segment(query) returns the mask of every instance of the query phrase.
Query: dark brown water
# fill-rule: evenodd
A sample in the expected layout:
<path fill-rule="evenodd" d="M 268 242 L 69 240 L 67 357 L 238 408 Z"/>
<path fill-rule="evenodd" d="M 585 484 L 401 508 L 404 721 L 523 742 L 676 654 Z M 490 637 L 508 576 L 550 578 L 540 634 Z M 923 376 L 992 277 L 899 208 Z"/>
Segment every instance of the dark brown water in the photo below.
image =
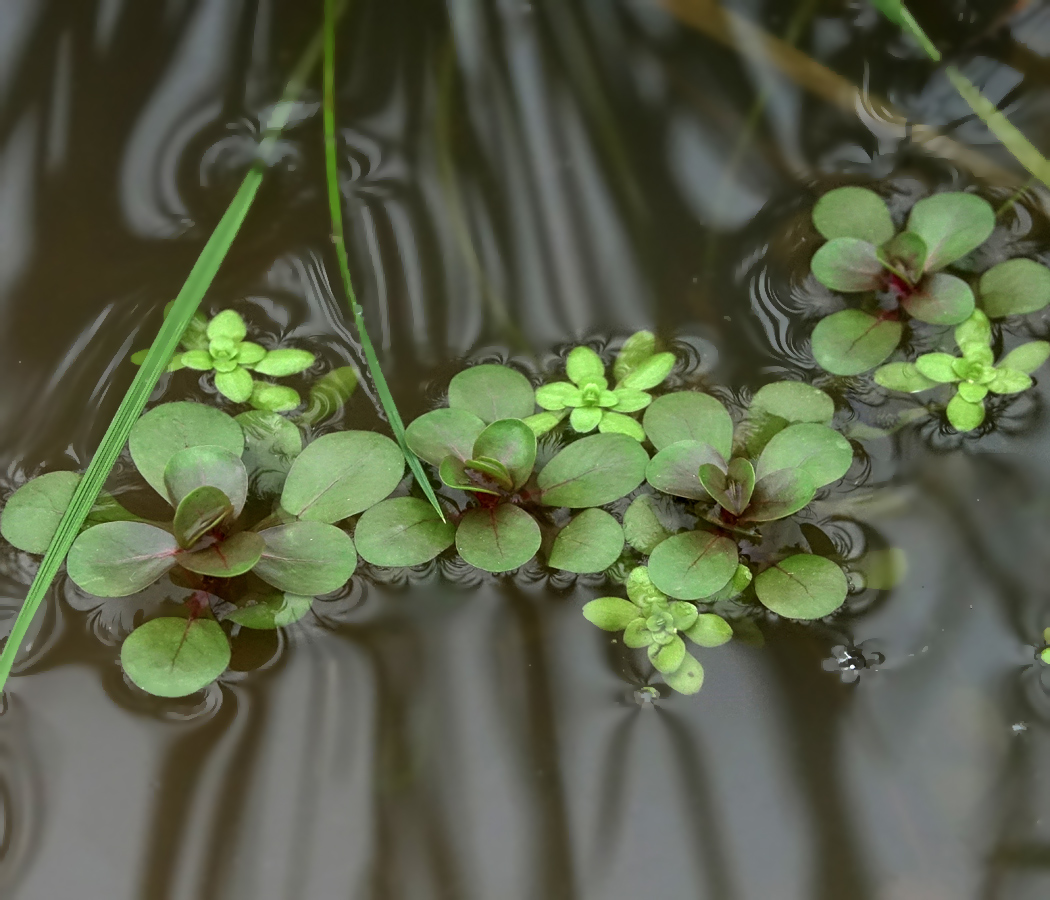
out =
<path fill-rule="evenodd" d="M 831 625 L 767 627 L 764 649 L 733 643 L 703 656 L 708 678 L 699 697 L 635 702 L 649 675 L 581 618 L 582 602 L 607 592 L 596 579 L 559 583 L 533 567 L 502 581 L 440 566 L 387 585 L 356 577 L 352 589 L 285 633 L 237 647 L 236 674 L 188 701 L 149 700 L 125 684 L 116 657 L 135 613 L 129 601 L 89 599 L 61 580 L 31 633 L 0 713 L 0 896 L 14 900 L 634 900 L 645 897 L 732 900 L 1032 900 L 1050 895 L 1050 697 L 1034 649 L 1050 619 L 1050 462 L 1043 390 L 979 441 L 960 441 L 931 424 L 901 440 L 869 442 L 870 483 L 889 485 L 877 502 L 819 511 L 844 553 L 875 534 L 907 551 L 910 575 L 896 591 L 858 594 Z M 356 284 L 405 416 L 430 408 L 465 359 L 509 359 L 539 367 L 570 342 L 656 327 L 699 372 L 742 392 L 788 371 L 810 371 L 807 218 L 814 196 L 848 178 L 890 179 L 902 201 L 938 184 L 979 185 L 989 199 L 1006 199 L 1025 179 L 935 69 L 866 4 L 859 2 L 714 2 L 702 0 L 357 0 L 340 35 L 340 120 L 350 153 L 341 160 Z M 265 112 L 319 21 L 321 5 L 265 0 L 2 0 L 0 33 L 0 496 L 40 471 L 85 465 L 133 373 L 126 354 L 145 345 L 242 175 Z M 319 348 L 329 363 L 362 362 L 349 321 L 332 290 L 317 90 L 303 102 L 274 169 L 205 305 L 212 311 L 232 304 L 259 327 Z M 1050 10 L 1037 1 L 1009 18 L 1007 3 L 930 0 L 913 8 L 954 59 L 1044 150 L 1050 147 Z M 1050 194 L 1032 187 L 1008 216 L 1004 244 L 1048 259 Z M 36 562 L 0 548 L 0 610 L 13 620 Z M 833 668 L 834 647 L 855 646 L 886 661 L 848 685 Z M 355 427 L 383 427 L 369 395 L 357 393 L 344 418 Z M 158 400 L 202 395 L 185 372 L 161 384 Z"/>

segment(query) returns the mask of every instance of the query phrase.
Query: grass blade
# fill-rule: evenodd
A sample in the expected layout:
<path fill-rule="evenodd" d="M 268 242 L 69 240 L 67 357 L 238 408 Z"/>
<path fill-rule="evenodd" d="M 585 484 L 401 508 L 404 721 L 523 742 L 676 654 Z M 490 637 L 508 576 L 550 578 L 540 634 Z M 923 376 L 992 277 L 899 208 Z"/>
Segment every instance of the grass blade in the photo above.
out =
<path fill-rule="evenodd" d="M 278 136 L 290 117 L 293 107 L 321 53 L 322 36 L 320 32 L 308 46 L 290 77 L 281 101 L 275 106 L 259 148 L 258 156 L 200 254 L 103 437 L 59 524 L 15 621 L 0 658 L 0 691 L 4 688 L 21 644 L 35 615 L 102 488 L 161 375 L 175 351 L 183 332 L 202 301 L 253 203 Z"/>
<path fill-rule="evenodd" d="M 352 282 L 345 241 L 336 159 L 334 100 L 334 73 L 336 0 L 325 0 L 323 87 L 323 108 L 326 176 L 333 240 L 345 294 L 355 320 L 366 362 L 391 429 L 417 482 L 443 521 L 445 515 L 419 460 L 407 445 L 404 425 L 386 381 L 365 324 L 362 308 L 357 301 Z"/>

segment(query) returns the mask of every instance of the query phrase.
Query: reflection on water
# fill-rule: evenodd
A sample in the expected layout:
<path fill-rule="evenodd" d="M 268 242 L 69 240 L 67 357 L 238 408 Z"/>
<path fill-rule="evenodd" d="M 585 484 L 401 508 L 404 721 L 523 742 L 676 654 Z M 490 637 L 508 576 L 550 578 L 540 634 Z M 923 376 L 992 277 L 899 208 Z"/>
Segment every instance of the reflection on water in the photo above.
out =
<path fill-rule="evenodd" d="M 736 642 L 705 655 L 707 686 L 692 700 L 647 690 L 651 672 L 581 618 L 582 603 L 608 591 L 597 579 L 550 578 L 537 567 L 501 581 L 449 562 L 353 584 L 279 639 L 243 644 L 237 671 L 200 697 L 160 703 L 130 689 L 114 649 L 133 622 L 129 607 L 59 586 L 30 636 L 0 715 L 0 893 L 18 899 L 232 900 L 702 897 L 712 900 L 1033 900 L 1050 892 L 1050 676 L 1034 657 L 1050 616 L 1047 418 L 1042 396 L 1010 407 L 981 441 L 955 439 L 937 420 L 865 445 L 867 482 L 890 487 L 821 510 L 839 553 L 879 538 L 908 550 L 909 578 L 893 593 L 868 591 L 824 626 L 770 625 L 763 648 Z M 674 337 L 692 372 L 731 386 L 730 400 L 783 373 L 814 375 L 807 324 L 835 301 L 805 279 L 811 199 L 841 179 L 890 178 L 902 204 L 934 185 L 975 183 L 1000 202 L 1022 183 L 997 145 L 904 40 L 865 3 L 727 3 L 728 15 L 712 0 L 360 1 L 341 37 L 339 116 L 348 152 L 341 162 L 357 288 L 407 417 L 433 406 L 463 357 L 513 359 L 538 372 L 571 340 L 654 326 Z M 0 9 L 0 497 L 40 470 L 83 466 L 131 377 L 125 354 L 144 345 L 239 178 L 264 111 L 321 14 L 291 3 L 182 0 L 151 4 L 8 1 Z M 235 306 L 258 326 L 315 346 L 332 366 L 362 360 L 330 281 L 316 94 L 305 97 L 261 197 L 206 303 Z M 1050 15 L 1041 3 L 1007 16 L 1009 4 L 944 2 L 913 4 L 935 38 L 956 49 L 956 62 L 1045 147 Z M 1004 219 L 1008 249 L 1049 259 L 1046 191 L 1030 187 Z M 0 548 L 0 605 L 13 616 L 32 575 L 32 560 Z M 382 427 L 367 390 L 344 413 L 356 428 Z M 860 424 L 879 425 L 885 411 L 850 385 Z M 170 399 L 203 389 L 181 372 L 158 389 Z"/>

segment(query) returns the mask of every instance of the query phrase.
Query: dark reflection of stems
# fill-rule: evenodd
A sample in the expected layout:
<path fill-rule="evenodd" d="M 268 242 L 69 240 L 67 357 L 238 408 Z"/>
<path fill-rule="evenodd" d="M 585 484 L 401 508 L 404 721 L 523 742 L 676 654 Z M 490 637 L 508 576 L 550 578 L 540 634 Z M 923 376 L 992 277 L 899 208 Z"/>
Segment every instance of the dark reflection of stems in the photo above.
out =
<path fill-rule="evenodd" d="M 568 824 L 565 793 L 561 775 L 554 707 L 554 693 L 550 678 L 551 672 L 545 652 L 545 625 L 531 598 L 508 583 L 504 592 L 508 599 L 510 612 L 516 620 L 521 643 L 524 695 L 521 705 L 507 704 L 505 708 L 517 719 L 519 710 L 524 712 L 522 735 L 529 758 L 528 772 L 532 775 L 532 794 L 538 804 L 540 838 L 537 843 L 537 869 L 541 882 L 537 894 L 545 900 L 573 900 L 577 895 L 570 830 Z"/>
<path fill-rule="evenodd" d="M 843 779 L 838 757 L 840 712 L 849 688 L 828 677 L 822 669 L 821 660 L 825 654 L 819 635 L 805 629 L 785 627 L 767 640 L 766 651 L 780 673 L 768 683 L 779 685 L 786 720 L 795 724 L 794 734 L 784 745 L 792 758 L 801 795 L 808 801 L 813 839 L 814 879 L 813 900 L 839 900 L 847 896 L 854 900 L 864 900 L 873 896 L 871 878 L 861 853 L 852 818 L 842 790 Z"/>
<path fill-rule="evenodd" d="M 619 848 L 619 836 L 622 826 L 626 807 L 623 802 L 625 795 L 624 786 L 628 772 L 628 758 L 632 740 L 641 711 L 636 709 L 628 713 L 626 718 L 615 728 L 608 742 L 599 785 L 600 797 L 594 841 L 594 848 L 590 871 L 600 872 L 611 863 Z"/>

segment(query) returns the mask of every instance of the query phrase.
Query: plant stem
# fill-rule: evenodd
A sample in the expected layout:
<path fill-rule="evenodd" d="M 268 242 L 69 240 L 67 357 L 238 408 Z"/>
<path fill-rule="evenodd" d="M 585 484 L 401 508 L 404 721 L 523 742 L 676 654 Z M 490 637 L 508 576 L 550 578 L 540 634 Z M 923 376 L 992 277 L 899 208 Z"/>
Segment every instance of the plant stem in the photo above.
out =
<path fill-rule="evenodd" d="M 418 484 L 443 521 L 445 515 L 419 460 L 407 445 L 404 425 L 383 373 L 365 324 L 362 310 L 353 287 L 346 248 L 336 158 L 334 99 L 334 75 L 336 0 L 324 0 L 324 15 L 323 110 L 326 176 L 332 229 L 332 240 L 335 247 L 339 270 L 345 294 L 356 324 L 367 365 L 392 431 Z"/>

